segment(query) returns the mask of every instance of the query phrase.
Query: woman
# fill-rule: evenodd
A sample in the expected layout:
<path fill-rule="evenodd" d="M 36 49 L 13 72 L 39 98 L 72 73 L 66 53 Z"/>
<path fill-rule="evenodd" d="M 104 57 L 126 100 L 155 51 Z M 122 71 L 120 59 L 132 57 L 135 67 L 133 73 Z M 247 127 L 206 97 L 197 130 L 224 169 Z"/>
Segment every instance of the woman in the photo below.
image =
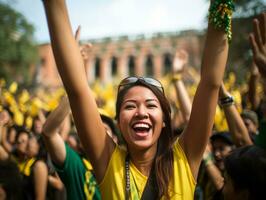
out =
<path fill-rule="evenodd" d="M 202 76 L 194 100 L 190 119 L 186 128 L 175 144 L 171 130 L 169 105 L 164 95 L 162 87 L 159 82 L 153 79 L 138 78 L 134 77 L 125 79 L 120 84 L 117 103 L 117 118 L 118 126 L 124 137 L 128 148 L 126 152 L 119 148 L 106 133 L 95 103 L 94 96 L 87 83 L 83 62 L 69 22 L 65 0 L 45 0 L 44 3 L 52 44 L 57 66 L 67 92 L 78 133 L 95 171 L 95 176 L 98 181 L 103 199 L 139 199 L 147 194 L 156 194 L 151 198 L 182 199 L 193 199 L 195 184 L 200 163 L 209 137 L 211 133 L 220 84 L 221 84 L 227 58 L 228 46 L 226 35 L 223 31 L 214 30 L 213 26 L 209 25 L 202 65 Z M 150 185 L 157 185 L 155 193 Z M 150 182 L 146 188 L 146 182 Z M 149 192 L 143 192 L 145 188 Z"/>
<path fill-rule="evenodd" d="M 25 196 L 25 199 L 35 199 L 42 200 L 46 199 L 47 186 L 48 180 L 48 169 L 46 163 L 45 163 L 47 155 L 46 151 L 44 148 L 44 144 L 42 140 L 42 138 L 37 138 L 37 136 L 31 135 L 28 141 L 27 152 L 28 159 L 27 160 L 24 167 L 22 172 L 23 174 L 23 192 Z"/>

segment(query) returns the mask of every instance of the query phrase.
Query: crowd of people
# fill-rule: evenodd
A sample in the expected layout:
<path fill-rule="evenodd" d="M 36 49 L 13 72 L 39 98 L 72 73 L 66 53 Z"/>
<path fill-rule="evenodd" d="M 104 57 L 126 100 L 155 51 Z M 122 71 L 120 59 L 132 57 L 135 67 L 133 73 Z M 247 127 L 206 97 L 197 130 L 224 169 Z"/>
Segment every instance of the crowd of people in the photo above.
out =
<path fill-rule="evenodd" d="M 100 91 L 97 83 L 89 86 L 84 67 L 85 52 L 83 48 L 91 48 L 91 45 L 79 46 L 80 28 L 73 34 L 69 21 L 66 3 L 64 0 L 43 0 L 55 59 L 64 87 L 50 93 L 21 91 L 16 93 L 16 83 L 7 86 L 1 80 L 0 135 L 0 199 L 134 199 L 196 199 L 200 200 L 217 199 L 264 199 L 264 188 L 266 184 L 266 114 L 265 106 L 266 52 L 266 13 L 263 13 L 253 21 L 253 31 L 249 36 L 253 54 L 253 62 L 246 87 L 236 86 L 232 72 L 226 80 L 224 77 L 230 40 L 232 39 L 230 22 L 233 9 L 231 0 L 223 2 L 217 0 L 211 1 L 209 20 L 202 60 L 201 72 L 197 74 L 193 71 L 193 84 L 187 83 L 183 73 L 188 71 L 188 53 L 182 49 L 177 49 L 174 57 L 171 74 L 165 76 L 159 81 L 153 78 L 132 76 L 123 79 L 118 85 L 102 87 L 105 91 Z"/>

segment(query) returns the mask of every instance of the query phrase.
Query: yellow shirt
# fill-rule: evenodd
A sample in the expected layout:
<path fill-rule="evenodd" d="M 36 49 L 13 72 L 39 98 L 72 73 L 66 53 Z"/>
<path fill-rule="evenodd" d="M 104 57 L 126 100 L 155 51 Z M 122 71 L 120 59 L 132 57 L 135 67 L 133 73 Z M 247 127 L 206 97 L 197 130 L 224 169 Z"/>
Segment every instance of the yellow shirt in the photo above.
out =
<path fill-rule="evenodd" d="M 125 159 L 127 152 L 116 146 L 116 147 L 111 157 L 110 161 L 108 165 L 107 170 L 103 179 L 99 186 L 103 200 L 125 200 L 125 179 L 126 181 L 125 172 Z M 170 182 L 169 187 L 169 192 L 171 199 L 182 200 L 193 200 L 196 182 L 194 179 L 191 171 L 186 157 L 181 147 L 177 141 L 173 148 L 174 156 L 174 174 L 173 178 Z M 130 183 L 131 191 L 130 196 L 131 200 L 136 200 L 140 199 L 145 187 L 148 177 L 144 176 L 134 165 L 131 161 L 130 163 Z"/>

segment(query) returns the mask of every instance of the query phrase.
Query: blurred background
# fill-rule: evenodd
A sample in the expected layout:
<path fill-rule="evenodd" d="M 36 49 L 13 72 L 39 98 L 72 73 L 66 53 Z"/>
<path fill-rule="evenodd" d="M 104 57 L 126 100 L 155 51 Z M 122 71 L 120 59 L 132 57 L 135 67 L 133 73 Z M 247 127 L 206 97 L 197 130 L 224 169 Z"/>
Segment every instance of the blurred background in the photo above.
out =
<path fill-rule="evenodd" d="M 192 97 L 195 90 L 201 59 L 209 2 L 205 0 L 188 0 L 184 1 L 172 0 L 100 0 L 96 1 L 88 0 L 67 0 L 73 31 L 81 24 L 81 44 L 92 43 L 93 47 L 89 51 L 86 63 L 86 71 L 89 82 L 94 89 L 96 98 L 104 99 L 105 103 L 99 100 L 99 105 L 105 105 L 109 102 L 112 111 L 117 81 L 129 75 L 151 76 L 161 80 L 167 87 L 175 53 L 179 49 L 185 50 L 189 56 L 187 71 L 184 78 Z M 49 41 L 49 35 L 42 2 L 38 0 L 0 0 L 0 70 L 1 86 L 13 90 L 13 94 L 20 95 L 26 90 L 43 98 L 50 99 L 47 95 L 47 91 L 59 97 L 62 92 L 56 93 L 62 86 L 56 69 L 52 51 Z M 244 89 L 248 74 L 247 72 L 251 64 L 251 52 L 248 40 L 248 34 L 252 28 L 251 19 L 262 11 L 266 9 L 266 0 L 236 0 L 236 9 L 233 16 L 233 39 L 231 43 L 226 76 L 230 84 Z M 52 98 L 52 100 L 46 100 L 51 107 L 55 107 L 57 101 Z M 172 88 L 167 89 L 171 96 Z"/>

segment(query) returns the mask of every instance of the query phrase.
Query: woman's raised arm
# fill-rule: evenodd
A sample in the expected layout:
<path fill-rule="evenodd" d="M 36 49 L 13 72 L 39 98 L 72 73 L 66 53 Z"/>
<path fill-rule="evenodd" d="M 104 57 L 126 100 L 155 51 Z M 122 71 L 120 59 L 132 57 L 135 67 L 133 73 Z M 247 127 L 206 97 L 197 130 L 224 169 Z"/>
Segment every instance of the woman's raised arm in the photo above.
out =
<path fill-rule="evenodd" d="M 80 53 L 78 45 L 73 35 L 68 14 L 65 0 L 43 0 L 50 34 L 50 36 L 57 67 L 68 95 L 69 100 L 74 119 L 78 132 L 78 134 L 81 140 L 85 150 L 95 170 L 95 174 L 98 181 L 100 181 L 103 177 L 111 155 L 114 149 L 114 145 L 111 139 L 106 135 L 104 127 L 102 124 L 95 100 L 87 82 L 84 66 Z"/>
<path fill-rule="evenodd" d="M 228 51 L 228 43 L 227 36 L 225 32 L 225 29 L 221 28 L 219 29 L 215 28 L 209 17 L 209 22 L 203 55 L 201 70 L 201 79 L 196 92 L 193 102 L 192 106 L 192 110 L 190 118 L 188 125 L 181 136 L 179 141 L 184 150 L 191 168 L 194 178 L 197 178 L 198 169 L 205 149 L 212 131 L 214 121 L 214 117 L 218 98 L 219 89 L 222 82 L 224 72 L 226 64 Z M 217 0 L 212 1 L 211 9 L 212 13 L 219 10 L 215 6 L 218 2 Z M 231 0 L 226 1 L 232 3 Z"/>

